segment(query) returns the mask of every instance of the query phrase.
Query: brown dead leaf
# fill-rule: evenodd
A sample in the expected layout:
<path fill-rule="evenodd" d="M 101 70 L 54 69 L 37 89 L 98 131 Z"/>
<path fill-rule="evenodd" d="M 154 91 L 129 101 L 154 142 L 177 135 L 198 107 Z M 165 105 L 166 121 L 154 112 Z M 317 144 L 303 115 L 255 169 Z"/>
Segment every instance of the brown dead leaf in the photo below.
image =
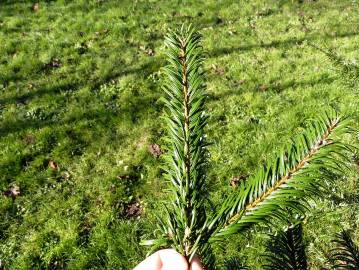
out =
<path fill-rule="evenodd" d="M 259 89 L 261 92 L 265 92 L 269 89 L 268 85 L 261 85 L 260 87 L 259 85 Z"/>
<path fill-rule="evenodd" d="M 157 158 L 161 156 L 164 152 L 160 147 L 158 144 L 153 144 L 149 145 L 148 149 L 151 154 L 155 157 Z"/>
<path fill-rule="evenodd" d="M 71 176 L 69 172 L 66 171 L 61 173 L 61 177 L 65 180 L 69 180 Z"/>
<path fill-rule="evenodd" d="M 239 81 L 239 84 L 242 85 L 247 81 L 244 79 L 243 79 Z"/>
<path fill-rule="evenodd" d="M 225 69 L 223 67 L 219 67 L 219 66 L 213 64 L 212 67 L 213 72 L 218 75 L 223 75 L 225 73 Z"/>
<path fill-rule="evenodd" d="M 7 197 L 11 197 L 14 201 L 15 199 L 15 198 L 21 194 L 20 189 L 20 187 L 14 184 L 15 185 L 10 186 L 10 188 L 4 192 L 4 195 Z"/>
<path fill-rule="evenodd" d="M 155 53 L 153 49 L 150 48 L 146 50 L 146 54 L 149 56 L 154 56 Z"/>
<path fill-rule="evenodd" d="M 103 198 L 99 196 L 99 197 L 96 198 L 96 203 L 95 201 L 96 205 L 96 206 L 101 207 L 104 205 L 104 199 Z"/>
<path fill-rule="evenodd" d="M 121 175 L 116 177 L 118 178 L 116 179 L 123 180 L 129 180 L 130 178 L 130 176 L 128 175 Z"/>
<path fill-rule="evenodd" d="M 50 160 L 48 164 L 49 167 L 53 170 L 58 170 L 59 168 L 58 164 L 54 161 L 52 160 Z"/>
<path fill-rule="evenodd" d="M 240 183 L 241 181 L 245 181 L 245 179 L 249 176 L 245 174 L 239 176 L 235 176 L 231 179 L 230 184 L 232 188 L 236 188 Z"/>
<path fill-rule="evenodd" d="M 62 65 L 61 61 L 59 61 L 61 60 L 57 58 L 53 58 L 48 64 L 45 65 L 49 68 L 60 68 Z"/>
<path fill-rule="evenodd" d="M 39 3 L 34 3 L 31 8 L 31 9 L 33 12 L 37 12 L 38 11 L 40 6 L 39 7 Z"/>
<path fill-rule="evenodd" d="M 23 142 L 28 145 L 30 145 L 34 143 L 36 139 L 34 135 L 30 134 L 28 134 L 23 138 Z"/>
<path fill-rule="evenodd" d="M 149 46 L 140 45 L 139 48 L 142 52 L 149 56 L 154 56 L 155 54 L 155 53 L 154 49 Z"/>
<path fill-rule="evenodd" d="M 125 205 L 124 209 L 123 214 L 126 218 L 139 218 L 143 211 L 143 210 L 139 202 L 135 201 L 134 201 Z"/>
<path fill-rule="evenodd" d="M 172 14 L 173 17 L 188 19 L 192 19 L 193 17 L 189 15 L 182 13 L 173 11 Z"/>
<path fill-rule="evenodd" d="M 112 193 L 116 193 L 117 188 L 115 188 L 117 187 L 113 184 L 112 183 L 109 189 L 110 192 Z"/>

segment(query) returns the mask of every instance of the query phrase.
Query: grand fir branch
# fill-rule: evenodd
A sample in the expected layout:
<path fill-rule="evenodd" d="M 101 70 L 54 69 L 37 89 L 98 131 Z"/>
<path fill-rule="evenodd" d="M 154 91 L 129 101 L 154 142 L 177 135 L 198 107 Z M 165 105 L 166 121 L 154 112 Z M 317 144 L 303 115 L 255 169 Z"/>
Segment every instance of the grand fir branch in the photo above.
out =
<path fill-rule="evenodd" d="M 242 211 L 236 214 L 228 220 L 226 226 L 233 224 L 240 219 L 241 216 L 247 212 L 251 211 L 253 209 L 258 205 L 264 201 L 274 192 L 293 178 L 293 175 L 299 171 L 306 166 L 308 162 L 321 148 L 325 146 L 334 143 L 328 138 L 332 133 L 339 123 L 339 119 L 335 119 L 331 120 L 326 131 L 324 133 L 309 150 L 307 154 L 298 162 L 296 166 L 288 170 L 287 174 L 277 181 L 274 186 L 270 188 L 265 192 L 258 198 L 251 203 L 247 204 Z"/>
<path fill-rule="evenodd" d="M 206 162 L 203 139 L 203 129 L 205 125 L 205 118 L 203 114 L 204 97 L 201 73 L 202 58 L 200 42 L 200 35 L 191 27 L 182 26 L 182 28 L 169 34 L 166 38 L 168 65 L 164 68 L 166 79 L 163 88 L 167 96 L 163 100 L 167 109 L 165 118 L 168 125 L 168 135 L 167 140 L 171 146 L 167 156 L 166 177 L 172 184 L 174 198 L 173 207 L 167 211 L 168 217 L 168 227 L 161 226 L 162 238 L 167 239 L 167 243 L 185 256 L 187 260 L 191 261 L 195 253 L 202 256 L 201 260 L 207 258 L 203 248 L 204 242 L 203 238 L 205 217 L 205 211 L 201 189 L 204 182 L 205 173 L 202 169 Z"/>
<path fill-rule="evenodd" d="M 181 43 L 180 54 L 179 58 L 182 68 L 182 79 L 184 102 L 183 100 L 184 110 L 184 134 L 185 138 L 184 147 L 185 169 L 186 185 L 186 203 L 187 203 L 185 211 L 187 216 L 186 221 L 190 220 L 192 209 L 191 200 L 189 192 L 191 166 L 190 145 L 189 138 L 190 134 L 189 127 L 189 113 L 190 109 L 189 98 L 189 91 L 187 74 L 186 57 L 186 41 L 181 39 Z M 190 225 L 186 224 L 184 239 L 185 251 L 187 257 L 190 253 L 191 246 L 187 239 L 189 236 L 189 226 Z"/>

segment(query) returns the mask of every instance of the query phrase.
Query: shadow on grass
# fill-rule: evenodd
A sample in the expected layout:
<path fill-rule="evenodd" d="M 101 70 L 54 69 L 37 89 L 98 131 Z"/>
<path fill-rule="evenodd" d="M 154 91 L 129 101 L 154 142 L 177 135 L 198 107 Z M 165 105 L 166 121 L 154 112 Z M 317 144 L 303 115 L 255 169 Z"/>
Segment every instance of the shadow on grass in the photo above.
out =
<path fill-rule="evenodd" d="M 336 80 L 333 78 L 324 78 L 322 79 L 317 80 L 297 81 L 291 81 L 283 83 L 277 84 L 269 84 L 267 89 L 265 90 L 267 91 L 271 91 L 277 93 L 279 93 L 286 90 L 291 88 L 293 89 L 305 87 L 310 86 L 314 86 L 320 84 L 330 84 Z M 234 95 L 238 95 L 241 93 L 251 91 L 264 92 L 260 90 L 260 86 L 259 85 L 251 89 L 247 87 L 243 86 L 239 86 L 235 89 L 234 89 L 214 95 L 209 95 L 209 99 L 212 100 L 217 100 L 230 96 Z"/>
<path fill-rule="evenodd" d="M 0 125 L 0 136 L 6 136 L 10 134 L 31 129 L 40 129 L 44 127 L 63 127 L 67 125 L 73 124 L 83 120 L 89 121 L 96 120 L 97 124 L 107 126 L 110 121 L 113 117 L 124 117 L 130 121 L 134 122 L 138 122 L 141 117 L 143 117 L 144 113 L 148 108 L 153 107 L 157 99 L 157 95 L 153 95 L 149 96 L 137 96 L 130 100 L 122 100 L 118 112 L 111 109 L 102 108 L 98 110 L 87 110 L 83 112 L 83 114 L 70 117 L 66 121 L 62 121 L 61 119 L 49 117 L 51 119 L 21 119 L 21 120 L 5 122 Z M 55 87 L 56 88 L 45 89 L 48 90 L 40 93 L 49 93 L 49 91 L 56 91 L 60 88 Z M 66 89 L 66 85 L 62 88 L 62 89 Z M 100 101 L 99 101 L 100 105 L 104 104 Z"/>
<path fill-rule="evenodd" d="M 15 103 L 23 103 L 28 102 L 32 98 L 36 97 L 40 97 L 47 94 L 57 94 L 63 91 L 76 90 L 82 87 L 89 86 L 91 90 L 98 89 L 101 85 L 106 83 L 112 80 L 131 74 L 137 74 L 138 77 L 142 76 L 145 77 L 158 70 L 162 65 L 163 60 L 159 59 L 148 61 L 148 62 L 138 67 L 135 67 L 123 70 L 117 70 L 105 76 L 98 80 L 91 82 L 85 81 L 87 82 L 61 82 L 56 85 L 52 86 L 45 86 L 37 90 L 32 91 L 24 94 L 12 97 L 0 99 L 0 105 L 3 105 Z"/>
<path fill-rule="evenodd" d="M 323 35 L 318 35 L 301 38 L 292 38 L 282 41 L 273 41 L 269 43 L 265 44 L 259 44 L 241 45 L 241 46 L 215 49 L 208 53 L 209 57 L 218 57 L 226 54 L 230 54 L 239 51 L 246 51 L 255 49 L 266 48 L 282 48 L 299 44 L 303 43 L 305 41 L 311 41 L 318 40 L 322 39 L 327 40 L 338 38 L 350 37 L 359 35 L 359 32 L 347 32 L 345 33 L 341 33 L 334 35 L 327 34 Z"/>
<path fill-rule="evenodd" d="M 110 81 L 129 74 L 138 74 L 145 77 L 150 75 L 153 72 L 157 70 L 164 65 L 164 59 L 157 57 L 137 67 L 134 67 L 123 70 L 116 70 L 100 79 L 89 84 L 87 83 L 74 82 L 70 83 L 65 83 L 50 87 L 44 87 L 36 91 L 33 91 L 19 96 L 0 99 L 0 105 L 4 105 L 21 101 L 26 101 L 36 96 L 40 96 L 44 94 L 50 94 L 73 89 L 77 89 L 81 87 L 88 86 L 92 89 L 96 89 L 101 85 Z M 283 41 L 274 41 L 267 44 L 262 44 L 244 45 L 236 47 L 224 48 L 216 49 L 208 53 L 209 57 L 218 57 L 226 54 L 230 54 L 237 51 L 244 51 L 262 48 L 279 48 L 296 45 L 307 40 L 310 41 L 321 39 L 330 39 L 347 37 L 359 35 L 359 32 L 349 32 L 335 35 L 314 36 L 306 38 L 294 38 Z M 281 87 L 285 89 L 285 86 Z"/>
<path fill-rule="evenodd" d="M 51 87 L 46 86 L 34 91 L 20 95 L 7 98 L 0 99 L 0 105 L 4 105 L 14 103 L 25 103 L 35 97 L 40 97 L 44 95 L 52 94 L 56 95 L 63 91 L 76 90 L 82 87 L 88 87 L 92 90 L 96 89 L 107 82 L 130 74 L 134 74 L 138 77 L 147 77 L 164 65 L 164 59 L 160 57 L 154 57 L 138 67 L 130 67 L 126 69 L 120 67 L 112 72 L 94 81 L 88 81 L 84 80 L 71 82 L 63 82 Z M 294 38 L 283 41 L 276 41 L 266 44 L 243 45 L 243 46 L 216 49 L 209 53 L 209 57 L 217 57 L 225 54 L 229 54 L 238 51 L 252 50 L 252 49 L 276 47 L 280 48 L 297 44 L 306 40 L 325 39 L 329 39 L 347 37 L 359 35 L 359 32 L 350 32 L 332 35 L 315 36 L 304 38 Z M 49 120 L 39 121 L 41 120 L 27 120 L 11 121 L 4 123 L 0 126 L 0 135 L 5 136 L 9 134 L 33 128 L 41 128 L 47 126 L 59 126 L 68 124 L 79 119 L 77 118 L 66 122 Z M 269 86 L 272 91 L 279 92 L 291 87 L 297 87 L 310 85 L 314 85 L 318 83 L 332 83 L 331 78 L 326 80 L 314 81 L 289 82 L 285 84 Z M 126 104 L 126 106 L 133 106 L 132 110 L 137 114 L 147 110 L 151 103 L 144 98 L 136 99 L 142 106 L 138 106 L 134 103 Z M 104 115 L 92 114 L 88 112 L 81 117 L 88 120 L 93 120 L 99 117 L 111 117 L 110 112 L 108 112 Z M 225 96 L 239 93 L 236 91 L 229 91 L 221 95 L 212 97 L 214 99 L 222 98 Z"/>

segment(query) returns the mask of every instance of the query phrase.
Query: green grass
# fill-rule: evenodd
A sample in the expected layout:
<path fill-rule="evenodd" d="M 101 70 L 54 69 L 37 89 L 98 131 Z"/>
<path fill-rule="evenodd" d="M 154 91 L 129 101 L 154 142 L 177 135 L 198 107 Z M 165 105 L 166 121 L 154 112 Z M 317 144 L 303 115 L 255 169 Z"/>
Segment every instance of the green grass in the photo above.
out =
<path fill-rule="evenodd" d="M 241 1 L 237 4 L 227 1 L 50 1 L 40 2 L 38 12 L 31 11 L 32 2 L 7 0 L 0 3 L 0 191 L 4 192 L 14 185 L 19 186 L 21 194 L 14 200 L 0 195 L 0 264 L 9 269 L 130 269 L 146 256 L 146 249 L 138 245 L 141 238 L 151 238 L 156 225 L 155 213 L 162 213 L 162 202 L 167 203 L 166 184 L 161 177 L 161 158 L 154 157 L 147 149 L 151 143 L 164 144 L 163 104 L 158 100 L 161 96 L 161 68 L 165 63 L 163 38 L 169 29 L 186 22 L 195 23 L 204 37 L 203 44 L 207 57 L 206 62 L 209 124 L 207 132 L 211 147 L 211 160 L 209 193 L 214 202 L 220 202 L 231 190 L 230 181 L 233 176 L 250 175 L 292 137 L 302 132 L 311 120 L 331 107 L 353 116 L 354 127 L 359 127 L 358 92 L 348 88 L 325 54 L 307 44 L 330 48 L 355 64 L 359 64 L 359 2 L 355 0 L 329 1 Z M 311 269 L 320 269 L 325 266 L 332 237 L 342 227 L 356 230 L 355 239 L 359 240 L 359 189 L 358 165 L 344 177 L 335 188 L 336 193 L 320 200 L 309 216 L 305 230 Z M 229 238 L 217 252 L 219 262 L 233 255 L 239 255 L 253 269 L 259 269 L 267 238 L 266 232 L 257 228 L 247 234 Z M 135 218 L 126 214 L 130 204 L 138 202 L 143 213 Z M 54 170 L 48 165 L 53 160 L 59 167 Z"/>

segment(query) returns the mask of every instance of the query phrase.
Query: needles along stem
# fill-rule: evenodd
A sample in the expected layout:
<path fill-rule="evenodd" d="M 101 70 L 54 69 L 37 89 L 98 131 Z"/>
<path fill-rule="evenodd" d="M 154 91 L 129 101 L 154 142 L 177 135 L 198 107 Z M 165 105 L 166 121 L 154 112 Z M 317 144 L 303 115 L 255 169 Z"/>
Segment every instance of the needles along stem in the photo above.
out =
<path fill-rule="evenodd" d="M 169 225 L 166 231 L 171 237 L 177 249 L 190 261 L 196 252 L 201 253 L 199 249 L 202 234 L 206 218 L 203 191 L 205 179 L 205 168 L 207 164 L 207 156 L 203 130 L 206 124 L 206 117 L 204 113 L 204 99 L 205 101 L 203 78 L 201 69 L 203 60 L 199 34 L 192 27 L 183 27 L 179 30 L 172 33 L 166 37 L 167 56 L 169 64 L 164 70 L 166 78 L 163 88 L 166 94 L 164 101 L 166 108 L 166 119 L 168 126 L 168 140 L 169 144 L 167 157 L 166 178 L 171 182 L 175 197 L 172 207 L 169 211 Z"/>
<path fill-rule="evenodd" d="M 158 239 L 141 242 L 146 245 L 152 245 L 152 251 L 162 247 L 172 247 L 185 256 L 189 263 L 197 254 L 207 269 L 216 269 L 215 257 L 212 251 L 212 245 L 225 236 L 241 232 L 245 229 L 260 223 L 264 223 L 270 220 L 287 221 L 289 208 L 292 213 L 302 213 L 308 209 L 308 200 L 325 194 L 325 185 L 331 185 L 331 174 L 325 172 L 342 173 L 350 147 L 338 140 L 341 135 L 352 132 L 347 119 L 342 119 L 335 113 L 321 117 L 305 132 L 293 141 L 291 145 L 283 150 L 274 161 L 270 161 L 254 175 L 241 183 L 237 188 L 221 205 L 217 205 L 210 215 L 205 214 L 208 200 L 205 195 L 206 172 L 208 164 L 207 144 L 205 140 L 204 129 L 207 123 L 207 117 L 204 112 L 206 99 L 202 68 L 203 57 L 200 43 L 201 37 L 192 27 L 183 27 L 170 33 L 165 40 L 168 65 L 163 69 L 165 78 L 163 85 L 165 110 L 165 120 L 167 124 L 167 151 L 165 157 L 165 179 L 170 183 L 171 195 L 170 203 L 164 205 L 166 218 L 159 218 L 158 222 L 160 234 Z"/>

